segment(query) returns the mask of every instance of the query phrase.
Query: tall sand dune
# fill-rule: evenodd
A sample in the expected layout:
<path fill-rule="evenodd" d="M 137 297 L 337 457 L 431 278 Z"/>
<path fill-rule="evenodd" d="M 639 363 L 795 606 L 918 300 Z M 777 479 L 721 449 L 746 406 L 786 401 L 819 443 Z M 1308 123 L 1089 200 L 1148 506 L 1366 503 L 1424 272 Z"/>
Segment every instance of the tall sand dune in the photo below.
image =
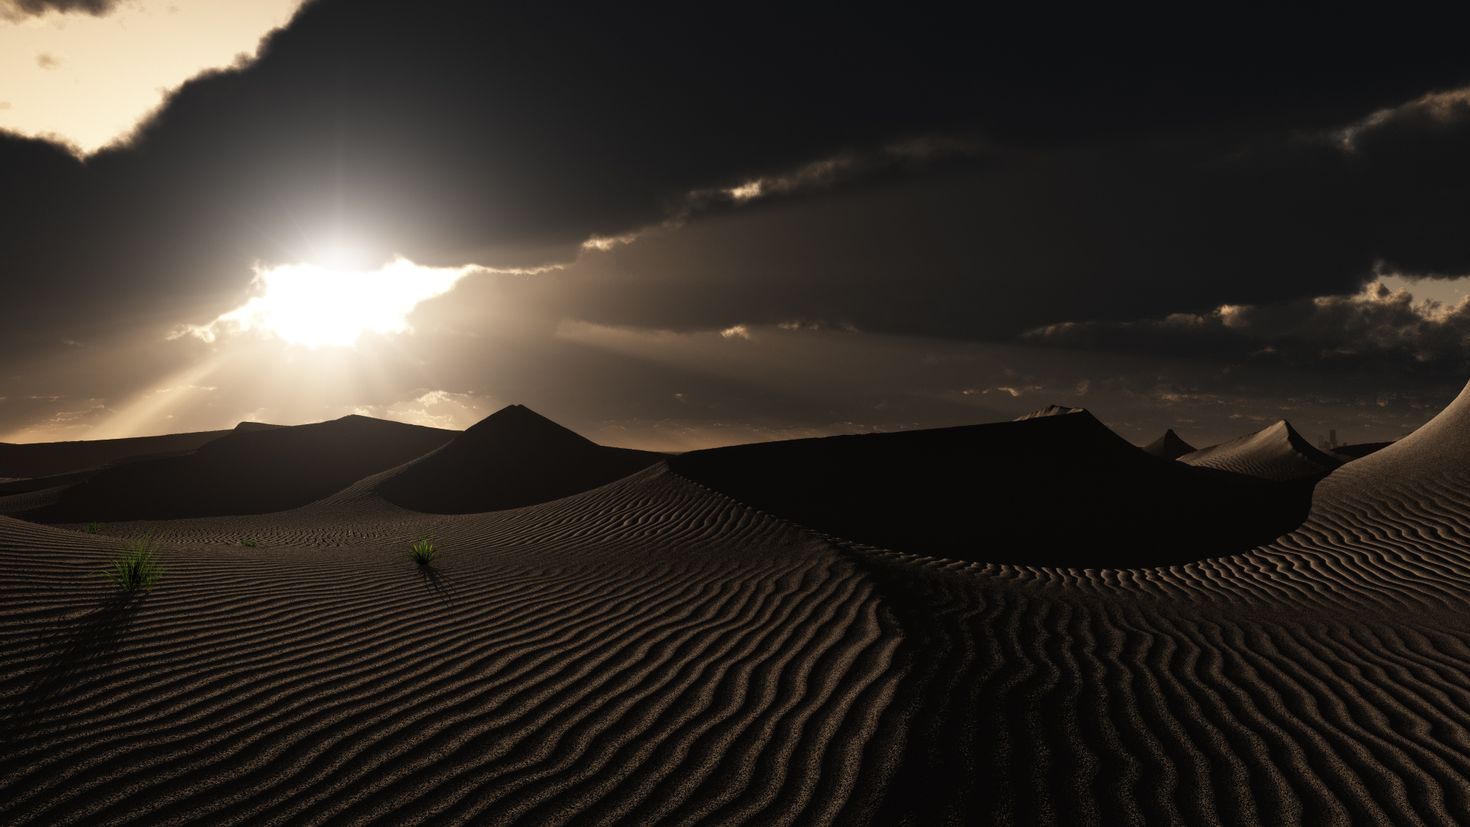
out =
<path fill-rule="evenodd" d="M 1305 517 L 1310 491 L 1161 460 L 1126 442 L 1083 409 L 1011 422 L 933 430 L 831 437 L 720 448 L 681 455 L 669 461 L 676 471 L 748 504 L 835 536 L 904 551 L 973 560 L 1101 567 L 1152 565 L 1244 550 L 1291 530 Z"/>
<path fill-rule="evenodd" d="M 1258 431 L 1227 442 L 1182 455 L 1177 459 L 1186 464 L 1272 480 L 1282 481 L 1320 477 L 1344 462 L 1342 458 L 1331 455 L 1313 446 L 1285 420 L 1278 421 Z"/>
<path fill-rule="evenodd" d="M 1165 433 L 1141 449 L 1146 453 L 1159 458 L 1173 460 L 1198 450 L 1178 436 L 1171 427 Z"/>
<path fill-rule="evenodd" d="M 511 405 L 491 415 L 434 452 L 378 481 L 377 490 L 385 500 L 406 508 L 430 513 L 471 513 L 526 506 L 582 492 L 626 476 L 663 459 L 661 454 L 598 445 L 520 405 Z"/>
<path fill-rule="evenodd" d="M 27 519 L 56 523 L 176 518 L 272 512 L 297 507 L 332 493 L 368 475 L 399 465 L 444 445 L 455 436 L 455 432 L 350 415 L 330 422 L 288 427 L 247 427 L 238 429 L 187 454 L 130 463 L 104 469 L 60 493 L 55 502 L 25 513 Z"/>

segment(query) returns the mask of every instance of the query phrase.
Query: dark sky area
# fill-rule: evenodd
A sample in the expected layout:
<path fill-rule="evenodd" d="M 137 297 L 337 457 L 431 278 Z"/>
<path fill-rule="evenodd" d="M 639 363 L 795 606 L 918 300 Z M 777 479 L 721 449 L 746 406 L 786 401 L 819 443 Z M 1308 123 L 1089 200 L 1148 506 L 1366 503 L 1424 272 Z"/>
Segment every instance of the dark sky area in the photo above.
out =
<path fill-rule="evenodd" d="M 785 436 L 989 421 L 1054 403 L 1087 406 L 1128 438 L 1144 442 L 1169 426 L 1202 445 L 1287 417 L 1311 438 L 1335 428 L 1346 442 L 1395 437 L 1423 422 L 1465 384 L 1470 353 L 1470 305 L 1461 300 L 1470 252 L 1470 52 L 1455 43 L 1456 21 L 1353 14 L 1330 7 L 1220 5 L 1147 9 L 758 3 L 652 5 L 321 0 L 307 4 L 248 61 L 189 80 L 122 142 L 87 156 L 57 141 L 0 133 L 0 440 L 84 438 L 227 427 L 244 418 L 297 423 L 357 412 L 462 428 L 501 405 L 519 401 L 605 442 L 666 450 Z M 365 334 L 354 347 L 306 348 L 250 330 L 191 336 L 258 293 L 257 271 L 321 261 L 329 247 L 339 268 L 368 271 L 399 256 L 426 268 L 468 268 L 452 289 L 416 305 L 404 330 Z M 8 16 L 117 13 L 122 3 L 23 1 Z"/>

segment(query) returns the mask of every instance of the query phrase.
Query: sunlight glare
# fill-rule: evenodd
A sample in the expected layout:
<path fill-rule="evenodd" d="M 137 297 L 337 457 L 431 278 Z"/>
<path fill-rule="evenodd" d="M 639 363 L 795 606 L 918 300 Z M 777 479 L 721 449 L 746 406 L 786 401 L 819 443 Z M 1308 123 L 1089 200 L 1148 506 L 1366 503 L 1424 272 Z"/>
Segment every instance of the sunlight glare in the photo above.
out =
<path fill-rule="evenodd" d="M 353 346 L 366 333 L 397 334 L 409 331 L 408 315 L 422 302 L 446 293 L 475 267 L 441 268 L 424 267 L 400 257 L 374 271 L 339 270 L 314 264 L 287 264 L 269 268 L 257 268 L 254 284 L 256 294 L 241 306 L 223 314 L 204 327 L 192 326 L 185 331 L 211 343 L 223 332 L 261 332 L 286 342 L 311 348 Z"/>

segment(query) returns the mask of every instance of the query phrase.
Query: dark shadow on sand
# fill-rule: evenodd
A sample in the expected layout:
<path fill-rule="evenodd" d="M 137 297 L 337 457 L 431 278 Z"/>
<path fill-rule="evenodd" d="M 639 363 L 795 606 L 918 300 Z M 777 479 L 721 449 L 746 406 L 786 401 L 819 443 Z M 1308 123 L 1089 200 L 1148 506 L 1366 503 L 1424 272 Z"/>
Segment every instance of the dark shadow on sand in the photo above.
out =
<path fill-rule="evenodd" d="M 419 575 L 428 589 L 441 599 L 451 603 L 455 596 L 454 592 L 455 588 L 451 577 L 432 565 L 416 565 Z"/>
<path fill-rule="evenodd" d="M 45 720 L 48 710 L 72 690 L 78 677 L 90 669 L 105 664 L 113 657 L 146 598 L 146 593 L 118 592 L 103 598 L 95 607 L 79 616 L 62 621 L 46 637 L 52 652 L 13 702 L 0 710 L 0 742 L 18 739 L 30 728 Z"/>

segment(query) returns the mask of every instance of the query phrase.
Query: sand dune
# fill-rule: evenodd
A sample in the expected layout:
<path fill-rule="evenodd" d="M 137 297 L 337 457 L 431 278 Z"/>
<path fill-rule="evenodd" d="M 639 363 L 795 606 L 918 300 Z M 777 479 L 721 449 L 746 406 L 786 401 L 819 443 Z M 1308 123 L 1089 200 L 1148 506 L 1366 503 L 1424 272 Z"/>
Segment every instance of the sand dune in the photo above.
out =
<path fill-rule="evenodd" d="M 426 515 L 385 503 L 370 480 L 288 513 L 104 527 L 118 532 L 169 528 L 165 579 L 147 595 L 125 600 L 93 574 L 115 551 L 117 540 L 0 517 L 0 788 L 0 823 L 206 823 L 841 823 L 1454 823 L 1470 811 L 1470 469 L 1470 389 L 1415 435 L 1335 471 L 1318 484 L 1306 523 L 1277 540 L 1238 554 L 1155 568 L 1068 568 L 918 556 L 815 533 L 687 479 L 675 458 L 599 488 L 530 507 L 478 514 Z M 1077 414 L 1003 426 L 1037 456 L 1062 458 L 1085 443 L 1120 463 L 1089 418 Z M 430 574 L 404 557 L 405 543 L 431 532 L 446 551 Z M 823 439 L 766 448 L 815 454 Z M 988 455 L 957 451 L 978 475 Z M 968 428 L 937 433 L 985 445 Z M 1126 446 L 1154 466 L 1209 474 L 1155 459 Z M 1185 547 L 1216 526 L 1175 537 Z M 1030 493 L 1066 502 L 1043 484 Z M 756 445 L 725 454 L 749 459 Z"/>
<path fill-rule="evenodd" d="M 430 513 L 464 513 L 492 511 L 544 502 L 577 493 L 623 478 L 664 458 L 660 454 L 600 446 L 520 405 L 509 406 L 491 415 L 434 452 L 378 481 L 377 490 L 385 500 L 407 508 Z"/>
<path fill-rule="evenodd" d="M 1319 477 L 1342 464 L 1343 460 L 1314 447 L 1285 420 L 1278 421 L 1258 431 L 1233 440 L 1179 456 L 1179 461 L 1194 466 L 1210 468 L 1267 479 L 1281 481 Z"/>
<path fill-rule="evenodd" d="M 964 559 L 1053 565 L 1128 566 L 1159 564 L 1242 550 L 1291 530 L 1305 518 L 1310 491 L 1161 460 L 1127 443 L 1086 411 L 1077 409 L 1012 422 L 944 429 L 797 440 L 698 451 L 673 458 L 669 463 L 679 473 L 755 507 L 831 534 L 892 549 Z"/>
<path fill-rule="evenodd" d="M 27 519 L 55 523 L 157 519 L 271 512 L 304 505 L 340 489 L 365 476 L 406 462 L 447 443 L 456 433 L 353 415 L 329 422 L 291 427 L 244 427 L 184 455 L 132 462 L 103 470 L 60 492 L 55 502 L 24 514 Z"/>
<path fill-rule="evenodd" d="M 229 435 L 232 431 L 211 431 L 158 436 L 102 440 L 23 444 L 0 443 L 0 477 L 19 478 L 49 477 L 89 469 L 98 468 L 121 461 L 152 456 L 156 457 L 192 451 L 213 440 Z"/>
<path fill-rule="evenodd" d="M 1196 451 L 1194 447 L 1179 437 L 1175 431 L 1171 428 L 1154 441 L 1143 447 L 1144 452 L 1156 457 L 1172 460 Z"/>

